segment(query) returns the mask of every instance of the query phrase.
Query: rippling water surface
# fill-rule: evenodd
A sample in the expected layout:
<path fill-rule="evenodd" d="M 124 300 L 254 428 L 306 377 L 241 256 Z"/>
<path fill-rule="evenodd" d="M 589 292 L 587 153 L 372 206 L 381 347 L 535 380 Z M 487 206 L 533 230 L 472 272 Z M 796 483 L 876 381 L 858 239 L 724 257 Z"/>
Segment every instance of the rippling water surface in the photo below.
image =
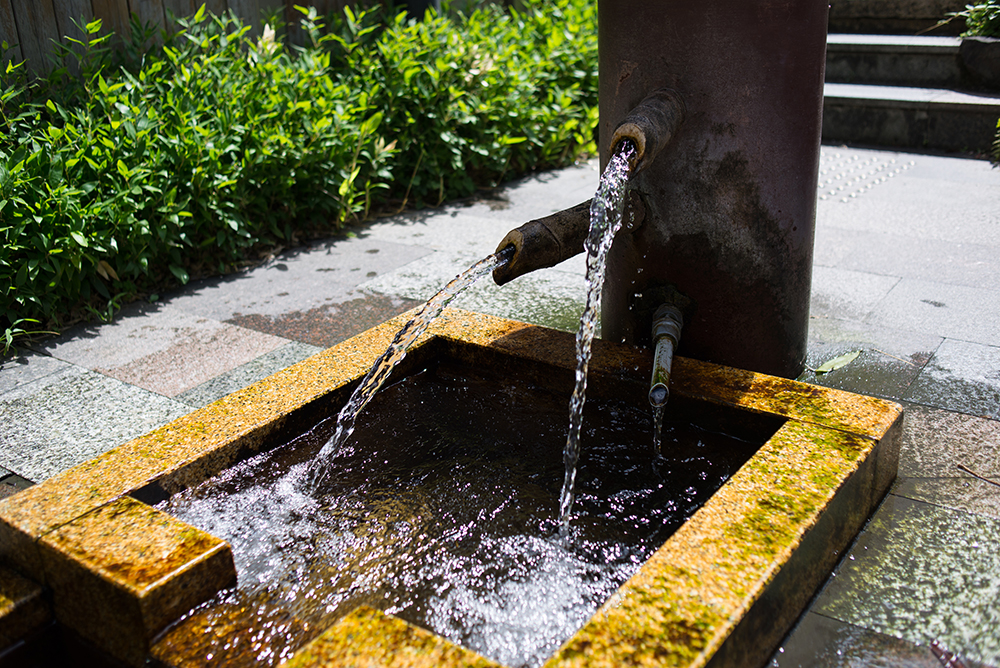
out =
<path fill-rule="evenodd" d="M 252 656 L 262 664 L 275 664 L 360 603 L 382 609 L 510 666 L 537 666 L 550 656 L 753 451 L 743 443 L 668 419 L 663 431 L 663 462 L 653 467 L 648 409 L 598 401 L 588 402 L 585 432 L 589 446 L 580 460 L 574 521 L 568 536 L 560 537 L 558 511 L 564 469 L 560 449 L 565 440 L 565 395 L 517 386 L 501 377 L 479 377 L 445 363 L 382 389 L 332 461 L 324 483 L 317 491 L 304 484 L 311 460 L 332 429 L 331 420 L 276 451 L 256 457 L 161 505 L 169 512 L 232 543 L 240 586 L 191 614 L 204 630 L 203 661 L 222 666 L 233 652 Z M 220 632 L 236 609 L 248 630 L 241 634 Z"/>

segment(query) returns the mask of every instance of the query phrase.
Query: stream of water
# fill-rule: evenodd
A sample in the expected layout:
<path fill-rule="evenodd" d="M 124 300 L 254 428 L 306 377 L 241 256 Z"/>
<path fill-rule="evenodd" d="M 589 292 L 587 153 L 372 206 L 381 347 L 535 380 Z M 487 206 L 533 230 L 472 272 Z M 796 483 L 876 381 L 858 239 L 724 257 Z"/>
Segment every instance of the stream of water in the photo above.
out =
<path fill-rule="evenodd" d="M 357 417 L 388 378 L 393 370 L 405 357 L 410 348 L 448 304 L 477 281 L 511 260 L 515 249 L 511 246 L 489 256 L 478 262 L 448 283 L 445 287 L 428 300 L 417 313 L 396 335 L 387 349 L 376 361 L 372 368 L 362 380 L 338 415 L 336 432 L 325 444 L 316 457 L 311 472 L 311 484 L 314 489 L 319 486 L 329 473 L 331 462 L 354 430 Z"/>
<path fill-rule="evenodd" d="M 594 339 L 606 269 L 606 258 L 616 234 L 622 226 L 626 191 L 630 172 L 629 164 L 636 150 L 632 142 L 624 142 L 609 162 L 602 175 L 597 193 L 592 201 L 590 226 L 585 246 L 587 268 L 586 273 L 587 298 L 576 337 L 577 366 L 574 389 L 569 404 L 569 429 L 564 450 L 565 476 L 560 502 L 560 531 L 566 536 L 574 498 L 574 487 L 580 451 L 580 440 L 592 343 Z"/>

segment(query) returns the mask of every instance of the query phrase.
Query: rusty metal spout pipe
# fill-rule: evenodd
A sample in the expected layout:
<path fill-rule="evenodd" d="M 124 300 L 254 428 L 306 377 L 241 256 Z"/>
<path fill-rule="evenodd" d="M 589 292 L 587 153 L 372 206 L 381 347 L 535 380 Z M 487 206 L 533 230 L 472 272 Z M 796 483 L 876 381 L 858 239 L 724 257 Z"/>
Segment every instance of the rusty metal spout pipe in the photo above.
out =
<path fill-rule="evenodd" d="M 553 266 L 581 252 L 588 232 L 591 199 L 570 208 L 540 219 L 533 220 L 509 232 L 498 245 L 497 252 L 513 245 L 515 253 L 510 262 L 494 270 L 493 277 L 497 285 L 503 285 L 524 274 L 534 270 Z"/>
<path fill-rule="evenodd" d="M 652 162 L 657 155 L 667 146 L 675 134 L 683 119 L 685 110 L 683 100 L 679 94 L 669 88 L 661 88 L 648 95 L 642 102 L 630 111 L 616 129 L 611 139 L 612 155 L 616 152 L 622 141 L 631 140 L 636 147 L 636 155 L 631 165 L 631 177 L 633 178 Z"/>
<path fill-rule="evenodd" d="M 497 285 L 502 285 L 530 271 L 553 266 L 583 251 L 589 229 L 591 199 L 573 207 L 540 219 L 533 220 L 507 234 L 497 247 L 497 252 L 512 245 L 516 251 L 512 260 L 494 271 L 493 277 Z M 617 147 L 622 141 L 631 140 L 636 148 L 636 154 L 630 166 L 632 178 L 646 167 L 671 140 L 684 117 L 684 104 L 677 92 L 664 88 L 655 91 L 647 97 L 625 117 L 615 133 L 613 145 Z M 631 226 L 635 227 L 643 221 L 644 210 L 638 197 L 632 197 L 629 201 Z"/>

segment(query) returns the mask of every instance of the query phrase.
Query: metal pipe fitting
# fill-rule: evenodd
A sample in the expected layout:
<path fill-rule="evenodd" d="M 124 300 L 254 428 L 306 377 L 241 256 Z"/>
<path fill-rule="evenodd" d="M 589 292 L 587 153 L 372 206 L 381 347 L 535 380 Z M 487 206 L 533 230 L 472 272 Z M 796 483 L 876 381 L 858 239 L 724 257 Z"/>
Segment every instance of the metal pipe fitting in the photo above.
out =
<path fill-rule="evenodd" d="M 630 140 L 636 145 L 636 155 L 631 165 L 631 174 L 633 178 L 654 160 L 654 159 L 670 142 L 684 118 L 685 108 L 683 100 L 677 92 L 667 88 L 661 88 L 648 95 L 642 102 L 630 111 L 616 129 L 612 137 L 610 154 L 614 154 L 622 141 Z"/>
<path fill-rule="evenodd" d="M 650 404 L 655 408 L 661 408 L 666 405 L 669 395 L 669 383 L 674 353 L 679 343 L 684 320 L 681 310 L 673 304 L 662 304 L 654 314 L 652 337 L 655 347 L 652 376 L 649 397 Z"/>

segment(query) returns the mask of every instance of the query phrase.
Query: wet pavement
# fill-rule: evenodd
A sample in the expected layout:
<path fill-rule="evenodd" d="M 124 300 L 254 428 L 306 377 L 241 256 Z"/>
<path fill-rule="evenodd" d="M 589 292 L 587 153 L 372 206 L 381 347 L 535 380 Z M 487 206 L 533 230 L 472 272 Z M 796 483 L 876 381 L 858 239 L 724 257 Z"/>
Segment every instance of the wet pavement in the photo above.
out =
<path fill-rule="evenodd" d="M 813 368 L 848 351 L 862 351 L 854 362 L 827 374 L 804 373 L 805 381 L 901 401 L 907 409 L 899 476 L 891 492 L 773 659 L 777 666 L 941 666 L 929 647 L 934 640 L 971 666 L 1000 666 L 1000 487 L 973 477 L 960 467 L 1000 482 L 1000 176 L 986 161 L 827 146 L 822 150 L 808 363 Z M 388 218 L 350 229 L 346 234 L 279 255 L 257 267 L 232 276 L 196 282 L 153 303 L 131 304 L 111 323 L 78 326 L 53 339 L 27 346 L 0 370 L 0 498 L 71 467 L 421 303 L 462 270 L 489 253 L 510 228 L 591 198 L 599 176 L 595 162 L 514 182 L 485 198 Z M 499 288 L 484 280 L 455 302 L 455 306 L 573 331 L 584 301 L 584 264 L 581 256 Z"/>

